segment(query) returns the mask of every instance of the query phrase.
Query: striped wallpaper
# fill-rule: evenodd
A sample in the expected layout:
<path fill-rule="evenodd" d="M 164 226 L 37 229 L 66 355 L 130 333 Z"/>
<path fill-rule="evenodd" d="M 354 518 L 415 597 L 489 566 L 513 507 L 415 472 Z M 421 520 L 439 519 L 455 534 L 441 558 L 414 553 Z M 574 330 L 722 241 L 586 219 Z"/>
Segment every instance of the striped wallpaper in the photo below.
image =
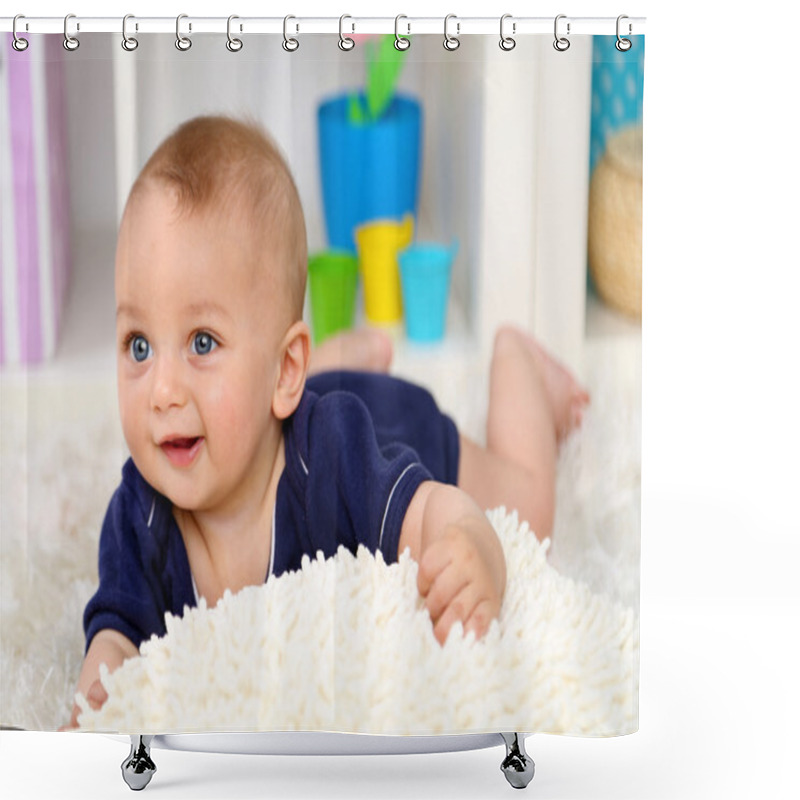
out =
<path fill-rule="evenodd" d="M 51 357 L 56 349 L 71 266 L 70 247 L 69 200 L 66 157 L 66 113 L 62 68 L 61 37 L 54 35 L 44 35 L 26 51 L 16 52 L 11 46 L 12 34 L 5 34 L 1 40 L 0 59 L 0 276 L 0 364 L 35 363 Z"/>

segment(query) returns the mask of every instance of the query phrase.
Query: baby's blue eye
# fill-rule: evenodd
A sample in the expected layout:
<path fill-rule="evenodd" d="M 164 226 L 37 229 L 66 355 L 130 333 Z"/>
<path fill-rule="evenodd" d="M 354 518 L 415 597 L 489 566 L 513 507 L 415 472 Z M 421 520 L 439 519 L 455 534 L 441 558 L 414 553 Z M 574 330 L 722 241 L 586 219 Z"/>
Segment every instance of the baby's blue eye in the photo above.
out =
<path fill-rule="evenodd" d="M 218 344 L 208 332 L 198 332 L 194 337 L 192 344 L 192 351 L 196 354 L 201 355 L 205 355 L 211 352 Z"/>
<path fill-rule="evenodd" d="M 130 345 L 130 352 L 135 361 L 142 362 L 146 360 L 152 352 L 149 343 L 145 337 L 140 335 L 137 335 L 132 338 Z"/>

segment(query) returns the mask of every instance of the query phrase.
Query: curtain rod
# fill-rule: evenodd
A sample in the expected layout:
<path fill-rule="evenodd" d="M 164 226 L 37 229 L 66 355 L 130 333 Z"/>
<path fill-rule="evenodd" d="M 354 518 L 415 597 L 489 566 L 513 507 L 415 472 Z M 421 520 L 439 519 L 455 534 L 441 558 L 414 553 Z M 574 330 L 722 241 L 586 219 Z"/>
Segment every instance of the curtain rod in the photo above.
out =
<path fill-rule="evenodd" d="M 236 17 L 231 29 L 238 34 L 283 34 L 287 30 L 292 35 L 315 34 L 382 34 L 397 33 L 402 36 L 417 34 L 445 34 L 445 17 L 358 17 L 345 15 L 340 22 L 340 17 Z M 86 33 L 122 33 L 123 17 L 84 17 L 70 14 L 67 19 L 60 17 L 19 16 L 15 32 L 36 34 L 65 33 L 65 21 L 70 36 Z M 574 17 L 558 15 L 559 35 L 615 35 L 617 31 L 617 17 Z M 449 35 L 499 34 L 501 30 L 501 17 L 460 17 L 451 14 L 446 21 Z M 504 14 L 503 30 L 506 35 L 554 34 L 555 17 L 515 17 Z M 213 33 L 225 35 L 228 31 L 228 18 L 181 15 L 180 27 L 183 34 Z M 126 25 L 127 33 L 175 33 L 177 20 L 172 17 L 141 17 L 129 16 Z M 644 34 L 646 17 L 622 17 L 620 32 L 623 36 Z M 14 31 L 14 17 L 0 17 L 0 32 Z"/>

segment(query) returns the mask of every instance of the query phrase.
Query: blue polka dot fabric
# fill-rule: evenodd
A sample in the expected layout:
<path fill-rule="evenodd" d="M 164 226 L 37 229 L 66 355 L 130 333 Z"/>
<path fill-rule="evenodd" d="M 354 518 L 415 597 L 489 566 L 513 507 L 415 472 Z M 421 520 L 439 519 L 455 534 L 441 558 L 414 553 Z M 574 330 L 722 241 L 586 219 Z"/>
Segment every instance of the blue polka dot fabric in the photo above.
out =
<path fill-rule="evenodd" d="M 642 111 L 645 36 L 631 36 L 632 46 L 628 51 L 621 52 L 616 49 L 616 36 L 593 36 L 592 106 L 591 115 L 590 172 L 604 153 L 607 139 L 621 128 L 642 121 Z"/>

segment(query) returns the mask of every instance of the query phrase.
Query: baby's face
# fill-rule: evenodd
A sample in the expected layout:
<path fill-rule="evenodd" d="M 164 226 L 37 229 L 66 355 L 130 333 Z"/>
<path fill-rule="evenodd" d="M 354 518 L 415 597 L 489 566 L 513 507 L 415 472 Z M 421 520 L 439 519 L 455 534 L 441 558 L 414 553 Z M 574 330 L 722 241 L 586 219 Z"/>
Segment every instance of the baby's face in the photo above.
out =
<path fill-rule="evenodd" d="M 180 508 L 188 510 L 219 509 L 271 475 L 281 425 L 271 412 L 271 399 L 278 377 L 280 346 L 288 325 L 285 313 L 272 313 L 265 300 L 280 296 L 270 284 L 274 278 L 254 264 L 255 254 L 243 227 L 211 213 L 176 216 L 173 198 L 165 189 L 147 188 L 129 207 L 120 230 L 116 262 L 118 394 L 123 432 L 135 463 L 147 481 Z"/>

